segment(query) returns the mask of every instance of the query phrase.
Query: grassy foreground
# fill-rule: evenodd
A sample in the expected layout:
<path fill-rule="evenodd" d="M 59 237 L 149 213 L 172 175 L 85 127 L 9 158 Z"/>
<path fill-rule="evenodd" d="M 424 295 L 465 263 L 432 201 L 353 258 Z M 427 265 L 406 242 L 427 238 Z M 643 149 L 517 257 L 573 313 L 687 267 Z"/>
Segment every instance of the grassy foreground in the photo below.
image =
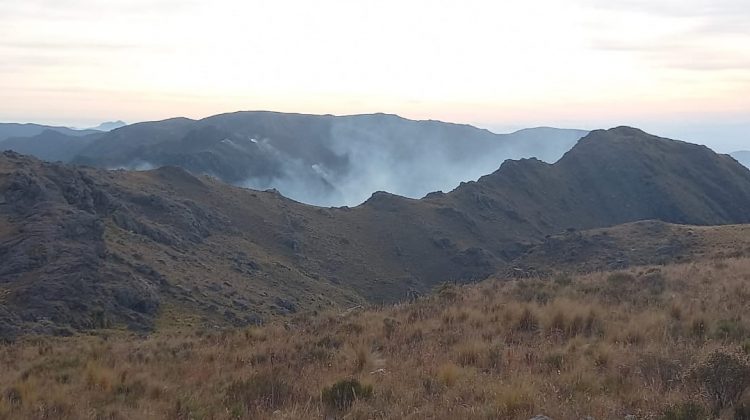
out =
<path fill-rule="evenodd" d="M 750 325 L 746 316 L 750 305 L 750 259 L 742 258 L 711 262 L 636 269 L 620 272 L 509 281 L 493 280 L 470 286 L 442 286 L 431 296 L 401 305 L 286 318 L 262 327 L 231 331 L 205 330 L 162 331 L 145 338 L 115 331 L 67 338 L 30 338 L 0 347 L 0 418 L 91 419 L 371 418 L 526 419 L 541 413 L 555 419 L 655 418 L 660 419 L 750 418 Z"/>

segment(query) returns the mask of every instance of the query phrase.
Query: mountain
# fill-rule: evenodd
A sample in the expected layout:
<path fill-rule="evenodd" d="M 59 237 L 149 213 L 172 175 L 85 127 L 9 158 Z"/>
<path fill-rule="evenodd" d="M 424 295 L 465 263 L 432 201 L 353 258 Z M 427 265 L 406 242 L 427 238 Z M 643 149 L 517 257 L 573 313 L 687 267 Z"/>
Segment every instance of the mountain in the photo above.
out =
<path fill-rule="evenodd" d="M 750 168 L 750 151 L 739 151 L 731 154 L 732 158 L 733 157 L 739 162 L 745 166 L 749 168 Z"/>
<path fill-rule="evenodd" d="M 91 130 L 102 131 L 108 132 L 109 131 L 126 126 L 128 124 L 120 120 L 116 120 L 118 121 L 114 121 L 104 122 L 95 127 L 91 128 Z"/>
<path fill-rule="evenodd" d="M 84 136 L 97 133 L 97 130 L 78 130 L 65 127 L 48 126 L 44 125 L 25 123 L 27 124 L 11 123 L 0 123 L 0 147 L 2 147 L 2 142 L 7 139 L 11 138 L 30 137 L 41 134 L 46 131 L 52 131 L 71 136 Z"/>
<path fill-rule="evenodd" d="M 277 189 L 284 195 L 301 202 L 327 206 L 354 205 L 362 203 L 374 191 L 382 190 L 413 198 L 419 198 L 432 191 L 453 189 L 462 181 L 474 179 L 493 171 L 504 159 L 536 156 L 552 163 L 585 135 L 585 131 L 544 128 L 524 130 L 513 134 L 499 135 L 470 126 L 433 121 L 414 121 L 387 114 L 343 116 L 291 114 L 268 112 L 239 112 L 209 117 L 198 121 L 182 118 L 135 124 L 112 131 L 81 151 L 73 162 L 106 168 L 152 168 L 170 165 L 182 167 L 194 174 L 208 174 L 235 185 L 258 189 Z"/>
<path fill-rule="evenodd" d="M 70 135 L 57 131 L 47 129 L 41 133 L 30 137 L 12 137 L 0 142 L 0 150 L 11 150 L 23 154 L 31 155 L 40 159 L 52 162 L 57 161 L 67 162 L 74 158 L 78 153 L 102 135 L 101 131 L 86 135 Z"/>
<path fill-rule="evenodd" d="M 750 223 L 750 172 L 728 156 L 716 154 L 706 147 L 655 137 L 629 127 L 592 131 L 553 165 L 534 159 L 504 162 L 498 171 L 445 193 L 433 193 L 419 200 L 378 192 L 360 206 L 327 209 L 294 202 L 273 191 L 259 192 L 227 185 L 212 177 L 196 176 L 174 166 L 148 171 L 114 171 L 47 163 L 6 151 L 0 159 L 0 297 L 0 335 L 10 337 L 22 333 L 58 333 L 107 326 L 125 326 L 138 330 L 152 329 L 156 322 L 227 323 L 241 325 L 260 321 L 276 314 L 323 309 L 332 305 L 395 301 L 447 281 L 471 282 L 511 268 L 524 254 L 544 243 L 548 235 L 612 226 L 641 220 L 700 225 Z M 189 121 L 177 120 L 165 135 L 193 124 Z"/>
<path fill-rule="evenodd" d="M 511 262 L 501 274 L 508 278 L 549 276 L 555 273 L 587 273 L 626 269 L 635 266 L 664 265 L 683 262 L 714 261 L 750 255 L 750 225 L 732 225 L 710 226 L 678 225 L 654 220 L 646 220 L 609 227 L 580 231 L 570 231 L 548 236 L 542 241 L 532 246 Z"/>

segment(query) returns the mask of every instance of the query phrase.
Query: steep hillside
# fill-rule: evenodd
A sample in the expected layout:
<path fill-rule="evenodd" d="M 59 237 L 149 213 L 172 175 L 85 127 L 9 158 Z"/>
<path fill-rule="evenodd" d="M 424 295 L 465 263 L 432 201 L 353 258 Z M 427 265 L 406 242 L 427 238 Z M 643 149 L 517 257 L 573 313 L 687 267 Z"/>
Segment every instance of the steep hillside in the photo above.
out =
<path fill-rule="evenodd" d="M 583 139 L 555 165 L 549 165 L 537 160 L 506 161 L 497 172 L 482 178 L 478 182 L 464 184 L 451 194 L 450 199 L 458 206 L 465 206 L 473 200 L 482 202 L 474 208 L 486 207 L 487 216 L 492 217 L 492 209 L 499 205 L 507 211 L 515 211 L 530 230 L 546 231 L 549 226 L 585 229 L 647 219 L 656 219 L 675 223 L 712 225 L 748 221 L 750 172 L 728 156 L 716 154 L 706 147 L 652 136 L 634 128 L 620 127 L 615 129 L 594 131 Z"/>
<path fill-rule="evenodd" d="M 563 130 L 547 128 L 531 129 L 507 135 L 499 135 L 470 126 L 433 121 L 414 121 L 387 114 L 343 116 L 291 114 L 268 112 L 238 112 L 209 117 L 198 121 L 178 119 L 132 125 L 113 131 L 79 153 L 74 162 L 102 167 L 145 168 L 169 165 L 180 166 L 195 174 L 209 174 L 232 184 L 258 189 L 278 189 L 282 194 L 295 200 L 318 205 L 358 205 L 374 191 L 383 190 L 417 199 L 432 191 L 454 189 L 460 182 L 493 172 L 504 159 L 535 156 L 554 162 L 587 132 L 576 130 Z"/>
<path fill-rule="evenodd" d="M 0 276 L 4 305 L 0 306 L 0 323 L 4 337 L 23 332 L 57 332 L 118 324 L 137 329 L 151 329 L 158 319 L 168 323 L 252 323 L 276 314 L 359 303 L 393 301 L 430 289 L 441 282 L 478 280 L 513 266 L 513 262 L 552 235 L 571 229 L 584 230 L 649 219 L 700 225 L 750 223 L 750 172 L 728 156 L 718 155 L 703 147 L 656 137 L 626 127 L 592 132 L 553 166 L 537 160 L 507 161 L 498 171 L 447 193 L 433 193 L 420 201 L 378 192 L 359 207 L 323 209 L 294 202 L 272 191 L 257 192 L 223 184 L 214 178 L 196 177 L 173 166 L 145 172 L 109 171 L 50 164 L 7 152 L 0 159 Z"/>

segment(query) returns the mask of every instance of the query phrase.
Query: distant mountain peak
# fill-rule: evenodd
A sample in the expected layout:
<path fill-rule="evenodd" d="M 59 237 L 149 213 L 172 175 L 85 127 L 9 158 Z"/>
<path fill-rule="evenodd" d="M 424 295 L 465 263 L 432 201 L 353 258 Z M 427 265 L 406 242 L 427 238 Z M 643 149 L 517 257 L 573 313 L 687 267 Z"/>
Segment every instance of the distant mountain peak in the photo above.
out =
<path fill-rule="evenodd" d="M 116 120 L 118 121 L 114 121 L 104 122 L 95 127 L 91 128 L 91 129 L 100 131 L 104 131 L 108 132 L 109 131 L 126 126 L 128 124 L 121 120 Z"/>

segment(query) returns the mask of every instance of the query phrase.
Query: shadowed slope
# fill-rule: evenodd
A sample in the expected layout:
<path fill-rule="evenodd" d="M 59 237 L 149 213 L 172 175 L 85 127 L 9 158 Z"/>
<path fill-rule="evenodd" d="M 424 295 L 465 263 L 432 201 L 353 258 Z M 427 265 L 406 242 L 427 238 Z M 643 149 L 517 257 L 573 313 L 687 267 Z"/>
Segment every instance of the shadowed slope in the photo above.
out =
<path fill-rule="evenodd" d="M 534 159 L 506 162 L 494 173 L 446 194 L 434 193 L 420 201 L 378 192 L 358 208 L 320 208 L 297 203 L 273 192 L 257 192 L 234 187 L 172 167 L 144 172 L 108 171 L 49 164 L 7 152 L 0 159 L 0 280 L 5 304 L 0 315 L 5 335 L 67 327 L 79 329 L 124 324 L 134 328 L 152 328 L 158 313 L 167 322 L 250 324 L 270 315 L 368 301 L 389 301 L 404 298 L 409 290 L 426 291 L 440 282 L 479 280 L 505 268 L 548 235 L 571 229 L 590 229 L 649 219 L 702 225 L 750 222 L 750 172 L 728 156 L 718 155 L 704 147 L 655 137 L 625 127 L 591 133 L 553 166 Z"/>

